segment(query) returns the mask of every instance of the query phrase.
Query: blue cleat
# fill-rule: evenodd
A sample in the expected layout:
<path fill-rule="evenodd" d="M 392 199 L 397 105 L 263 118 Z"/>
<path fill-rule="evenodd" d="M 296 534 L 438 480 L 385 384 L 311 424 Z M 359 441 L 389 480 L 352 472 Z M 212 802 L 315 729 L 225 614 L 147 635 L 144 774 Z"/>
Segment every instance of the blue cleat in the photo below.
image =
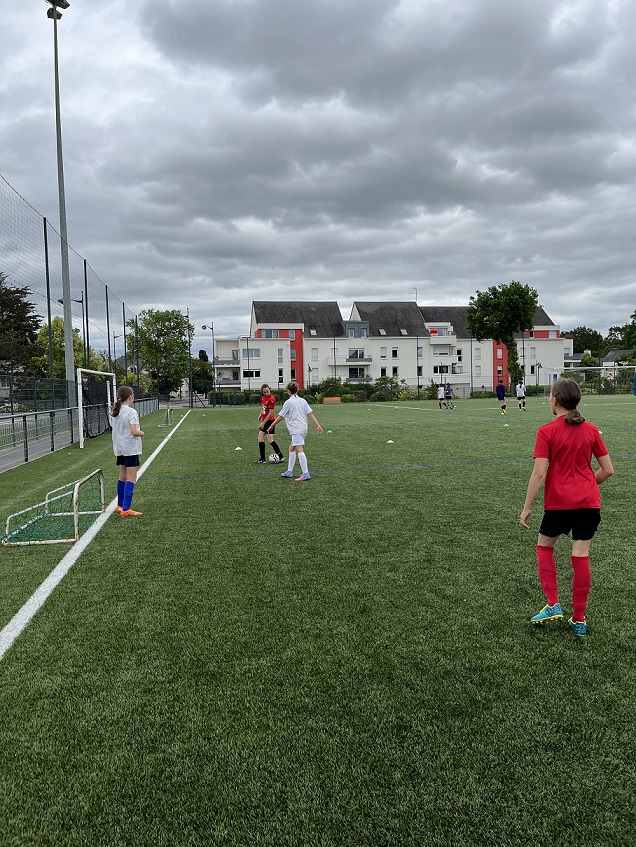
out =
<path fill-rule="evenodd" d="M 310 474 L 308 473 L 304 473 L 295 480 L 297 482 L 302 481 L 306 481 L 310 480 Z"/>
<path fill-rule="evenodd" d="M 563 611 L 560 603 L 557 603 L 552 606 L 546 605 L 538 614 L 531 618 L 531 624 L 545 624 L 555 620 L 563 620 Z"/>
<path fill-rule="evenodd" d="M 568 623 L 575 635 L 581 637 L 587 635 L 587 625 L 585 619 L 581 622 L 574 621 L 571 617 L 568 621 Z"/>
<path fill-rule="evenodd" d="M 292 472 L 288 470 L 280 474 L 281 477 L 286 478 L 292 478 L 293 476 Z"/>

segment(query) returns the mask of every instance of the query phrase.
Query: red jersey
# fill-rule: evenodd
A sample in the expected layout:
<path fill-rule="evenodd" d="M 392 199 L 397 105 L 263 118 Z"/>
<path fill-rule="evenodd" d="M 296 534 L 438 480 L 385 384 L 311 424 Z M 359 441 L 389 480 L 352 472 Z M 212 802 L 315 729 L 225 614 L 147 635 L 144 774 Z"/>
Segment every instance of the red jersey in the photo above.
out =
<path fill-rule="evenodd" d="M 608 453 L 598 428 L 587 421 L 578 425 L 566 424 L 564 416 L 558 416 L 556 420 L 539 428 L 536 439 L 534 458 L 547 458 L 549 462 L 544 491 L 544 509 L 549 510 L 565 510 L 583 508 L 600 508 L 601 504 L 599 489 L 591 463 L 592 454 L 598 459 Z"/>
<path fill-rule="evenodd" d="M 273 394 L 267 395 L 269 396 L 262 395 L 261 399 L 262 405 L 262 409 L 258 419 L 264 421 L 269 419 L 273 419 L 276 417 L 273 413 L 276 403 L 276 399 Z"/>

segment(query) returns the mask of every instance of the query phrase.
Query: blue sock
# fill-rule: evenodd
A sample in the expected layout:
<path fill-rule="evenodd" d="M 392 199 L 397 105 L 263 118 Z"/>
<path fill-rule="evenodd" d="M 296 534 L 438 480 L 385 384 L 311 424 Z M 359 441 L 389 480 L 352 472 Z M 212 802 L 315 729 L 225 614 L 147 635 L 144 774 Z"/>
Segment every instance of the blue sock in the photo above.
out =
<path fill-rule="evenodd" d="M 117 487 L 117 505 L 121 508 L 124 500 L 124 495 L 125 481 L 121 480 L 118 480 Z"/>
<path fill-rule="evenodd" d="M 133 497 L 135 483 L 126 480 L 124 488 L 124 493 L 122 506 L 122 510 L 125 511 L 130 510 Z"/>

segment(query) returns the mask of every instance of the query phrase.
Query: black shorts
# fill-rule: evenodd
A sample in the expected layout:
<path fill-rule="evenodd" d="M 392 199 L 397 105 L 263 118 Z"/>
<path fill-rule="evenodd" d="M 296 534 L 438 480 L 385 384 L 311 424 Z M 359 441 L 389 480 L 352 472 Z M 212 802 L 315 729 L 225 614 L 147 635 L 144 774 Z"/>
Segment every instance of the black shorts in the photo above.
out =
<path fill-rule="evenodd" d="M 275 435 L 275 428 L 273 425 L 275 419 L 269 419 L 262 423 L 262 431 L 270 435 Z"/>
<path fill-rule="evenodd" d="M 539 530 L 540 534 L 552 538 L 572 532 L 572 540 L 592 540 L 601 520 L 600 509 L 590 508 L 581 508 L 569 510 L 546 510 Z"/>
<path fill-rule="evenodd" d="M 140 464 L 139 456 L 135 455 L 127 456 L 120 455 L 116 457 L 116 466 L 134 467 L 138 467 Z"/>

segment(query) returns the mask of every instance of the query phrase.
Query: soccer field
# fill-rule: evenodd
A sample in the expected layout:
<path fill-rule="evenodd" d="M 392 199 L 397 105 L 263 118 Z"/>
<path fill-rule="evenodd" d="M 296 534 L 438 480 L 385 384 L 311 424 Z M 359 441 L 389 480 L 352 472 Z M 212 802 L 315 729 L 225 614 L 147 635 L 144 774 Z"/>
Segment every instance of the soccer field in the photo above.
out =
<path fill-rule="evenodd" d="M 0 661 L 0 846 L 5 847 L 205 846 L 320 847 L 514 847 L 527 844 L 618 845 L 636 840 L 636 684 L 634 542 L 636 535 L 636 398 L 630 397 L 585 398 L 580 412 L 602 429 L 616 472 L 602 488 L 603 521 L 591 549 L 592 581 L 586 639 L 576 639 L 565 623 L 532 629 L 528 619 L 545 604 L 536 572 L 535 543 L 543 507 L 537 498 L 530 533 L 519 526 L 537 427 L 551 419 L 547 401 L 529 400 L 526 414 L 511 400 L 503 418 L 496 400 L 460 401 L 454 411 L 438 410 L 436 402 L 348 404 L 313 409 L 325 432 L 320 438 L 310 424 L 306 448 L 312 480 L 301 484 L 279 478 L 286 465 L 256 465 L 256 409 L 176 410 L 172 429 L 159 428 L 164 413 L 143 417 L 145 461 L 163 444 L 137 484 L 134 503 L 144 517 L 124 520 L 112 514 Z M 106 476 L 107 504 L 115 497 L 117 473 L 108 434 L 0 475 L 1 519 L 41 500 L 46 492 L 101 467 Z M 72 546 L 0 548 L 0 631 L 11 621 Z M 569 540 L 556 547 L 561 599 L 569 617 L 571 573 Z M 283 425 L 275 437 L 287 457 L 289 442 Z"/>

